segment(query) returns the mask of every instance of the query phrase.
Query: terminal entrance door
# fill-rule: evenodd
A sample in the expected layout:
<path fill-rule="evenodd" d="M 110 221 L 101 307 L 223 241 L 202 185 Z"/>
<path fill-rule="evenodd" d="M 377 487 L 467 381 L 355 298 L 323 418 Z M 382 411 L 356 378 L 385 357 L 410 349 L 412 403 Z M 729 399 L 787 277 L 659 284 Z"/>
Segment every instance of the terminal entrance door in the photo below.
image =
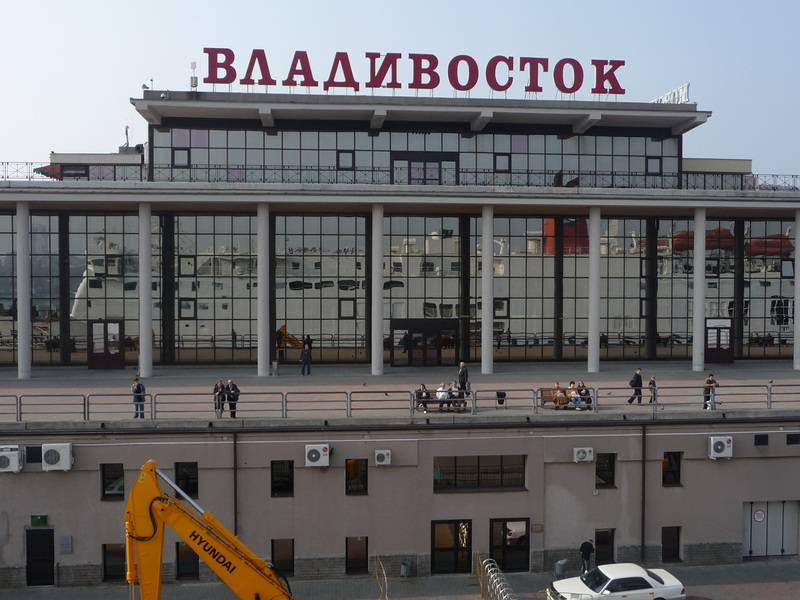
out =
<path fill-rule="evenodd" d="M 88 369 L 123 369 L 125 365 L 124 346 L 124 321 L 120 319 L 113 319 L 109 320 L 88 321 Z"/>
<path fill-rule="evenodd" d="M 733 336 L 732 319 L 724 319 L 714 318 L 706 320 L 705 353 L 705 362 L 711 364 L 719 364 L 732 363 L 734 359 Z"/>
<path fill-rule="evenodd" d="M 457 319 L 392 319 L 390 326 L 391 330 L 389 339 L 399 343 L 391 343 L 389 349 L 390 365 L 395 366 L 430 366 L 457 365 L 459 361 L 457 340 L 458 324 Z"/>

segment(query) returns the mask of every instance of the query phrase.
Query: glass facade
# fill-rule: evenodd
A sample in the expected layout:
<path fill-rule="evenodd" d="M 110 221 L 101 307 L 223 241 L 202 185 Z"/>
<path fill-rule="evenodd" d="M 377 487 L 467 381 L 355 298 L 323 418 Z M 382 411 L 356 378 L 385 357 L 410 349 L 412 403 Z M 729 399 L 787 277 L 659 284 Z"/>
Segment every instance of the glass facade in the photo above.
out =
<path fill-rule="evenodd" d="M 160 128 L 152 130 L 152 180 L 157 181 L 194 181 L 284 183 L 366 183 L 370 184 L 548 186 L 680 188 L 680 138 L 642 135 L 574 135 L 569 128 L 531 128 L 531 133 L 464 133 L 433 131 L 346 131 L 264 130 L 260 127 L 252 129 Z"/>
<path fill-rule="evenodd" d="M 432 208 L 418 211 L 392 204 L 384 217 L 383 257 L 371 256 L 371 207 L 339 209 L 334 200 L 324 200 L 325 210 L 276 204 L 270 207 L 269 311 L 278 362 L 297 363 L 303 342 L 310 340 L 314 362 L 368 362 L 371 333 L 371 263 L 383 261 L 383 358 L 393 365 L 438 365 L 481 359 L 483 336 L 491 336 L 494 361 L 581 360 L 588 355 L 589 271 L 588 218 L 557 209 L 554 201 L 532 217 L 521 199 L 497 212 L 491 248 L 483 247 L 481 218 L 446 195 Z M 681 188 L 681 138 L 662 131 L 594 127 L 581 135 L 562 125 L 488 125 L 482 132 L 466 132 L 456 123 L 389 124 L 379 131 L 360 130 L 350 121 L 289 121 L 271 129 L 250 121 L 237 128 L 222 128 L 222 121 L 196 120 L 191 127 L 153 126 L 150 130 L 149 178 L 155 181 L 479 186 Z M 626 214 L 602 217 L 600 248 L 600 358 L 690 358 L 693 338 L 693 286 L 696 267 L 705 271 L 705 316 L 718 326 L 729 324 L 736 357 L 790 356 L 793 351 L 795 222 L 777 219 L 707 220 L 705 257 L 695 257 L 692 213 L 665 218 L 651 216 L 639 205 Z M 257 222 L 253 205 L 203 213 L 155 211 L 151 219 L 154 361 L 162 363 L 255 363 L 257 359 Z M 123 332 L 126 362 L 136 363 L 139 349 L 139 298 L 138 215 L 133 212 L 36 211 L 31 217 L 31 274 L 34 362 L 86 364 L 94 321 L 117 320 Z M 0 215 L 0 362 L 16 362 L 16 292 L 13 215 Z M 494 299 L 490 307 L 481 299 L 483 256 L 491 251 Z M 492 310 L 491 331 L 483 331 L 483 311 Z"/>

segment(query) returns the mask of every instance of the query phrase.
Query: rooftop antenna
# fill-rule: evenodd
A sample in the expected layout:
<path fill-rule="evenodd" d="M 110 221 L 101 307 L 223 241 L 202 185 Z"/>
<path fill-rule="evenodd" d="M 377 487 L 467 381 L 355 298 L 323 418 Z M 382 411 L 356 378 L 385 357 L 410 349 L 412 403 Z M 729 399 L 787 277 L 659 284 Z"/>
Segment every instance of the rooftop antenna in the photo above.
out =
<path fill-rule="evenodd" d="M 125 133 L 126 141 L 124 145 L 124 147 L 129 147 L 129 127 L 127 124 L 125 127 Z"/>

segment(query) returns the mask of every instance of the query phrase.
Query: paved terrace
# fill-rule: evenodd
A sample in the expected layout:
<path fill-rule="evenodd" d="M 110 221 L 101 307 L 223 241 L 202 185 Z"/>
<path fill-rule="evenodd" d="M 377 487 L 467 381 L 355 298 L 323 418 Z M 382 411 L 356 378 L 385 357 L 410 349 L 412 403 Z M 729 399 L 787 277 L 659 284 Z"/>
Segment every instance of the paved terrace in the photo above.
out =
<path fill-rule="evenodd" d="M 372 376 L 368 365 L 313 365 L 313 375 L 302 378 L 299 365 L 280 365 L 279 376 L 257 377 L 253 366 L 200 366 L 156 367 L 153 377 L 143 380 L 149 393 L 145 419 L 133 420 L 130 386 L 137 369 L 93 371 L 78 367 L 35 367 L 31 380 L 17 380 L 15 368 L 0 369 L 0 432 L 51 427 L 54 421 L 69 429 L 92 429 L 94 425 L 145 428 L 170 424 L 177 427 L 237 427 L 304 426 L 348 424 L 448 424 L 537 420 L 560 421 L 648 420 L 795 417 L 800 415 L 800 375 L 788 361 L 745 361 L 730 365 L 716 365 L 696 374 L 687 362 L 632 363 L 604 363 L 602 373 L 587 374 L 579 363 L 498 364 L 491 375 L 480 374 L 480 364 L 468 364 L 474 398 L 463 413 L 438 411 L 438 401 L 430 400 L 428 414 L 412 409 L 411 393 L 423 382 L 433 392 L 442 382 L 451 383 L 457 376 L 458 367 L 387 367 L 383 376 Z M 597 397 L 589 411 L 555 410 L 551 403 L 539 407 L 540 394 L 548 396 L 555 379 L 563 387 L 582 378 Z M 223 419 L 215 419 L 211 390 L 218 379 L 233 379 L 242 391 L 235 421 L 226 410 Z M 655 374 L 660 389 L 656 405 L 649 404 L 649 390 L 643 389 L 643 406 L 627 404 L 632 391 L 628 382 L 637 366 L 642 366 L 644 384 Z M 719 382 L 716 411 L 703 411 L 702 383 L 711 371 Z M 496 391 L 506 391 L 507 398 L 503 407 L 496 404 Z"/>

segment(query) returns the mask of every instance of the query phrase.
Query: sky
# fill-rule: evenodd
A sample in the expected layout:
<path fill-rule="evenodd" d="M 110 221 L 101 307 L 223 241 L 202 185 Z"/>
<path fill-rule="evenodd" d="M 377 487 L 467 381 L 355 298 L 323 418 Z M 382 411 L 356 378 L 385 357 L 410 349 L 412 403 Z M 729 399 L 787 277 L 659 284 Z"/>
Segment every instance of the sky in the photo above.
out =
<path fill-rule="evenodd" d="M 34 5 L 21 2 L 5 3 L 0 49 L 3 54 L 0 132 L 0 162 L 48 162 L 50 152 L 114 152 L 126 142 L 126 125 L 131 145 L 147 141 L 146 124 L 129 101 L 142 96 L 142 83 L 159 90 L 189 90 L 190 64 L 196 61 L 200 92 L 213 88 L 201 80 L 208 75 L 207 47 L 230 48 L 236 53 L 235 65 L 241 78 L 252 50 L 264 49 L 274 79 L 285 80 L 295 51 L 306 51 L 319 86 L 310 92 L 321 95 L 336 52 L 348 52 L 362 95 L 372 94 L 362 86 L 369 76 L 366 52 L 402 53 L 398 95 L 415 95 L 406 85 L 411 80 L 408 53 L 435 54 L 445 66 L 454 55 L 472 55 L 482 69 L 493 55 L 549 58 L 551 71 L 542 75 L 539 100 L 560 99 L 552 77 L 553 64 L 564 58 L 575 58 L 587 70 L 587 80 L 573 99 L 591 101 L 591 60 L 625 60 L 615 74 L 625 91 L 616 101 L 647 102 L 688 83 L 691 103 L 713 113 L 708 122 L 684 135 L 684 157 L 752 159 L 755 174 L 799 174 L 798 147 L 800 120 L 793 117 L 800 94 L 800 79 L 794 70 L 800 51 L 800 2 L 769 0 L 763 2 L 683 0 L 669 2 L 561 0 L 548 2 L 515 0 L 472 1 L 468 0 L 351 0 L 339 3 L 313 0 L 273 1 L 141 0 L 134 2 L 40 0 Z M 516 82 L 502 98 L 524 99 L 524 76 L 515 66 Z M 455 93 L 446 82 L 446 66 L 438 67 L 445 80 L 433 93 L 450 99 Z M 492 97 L 482 75 L 471 98 Z M 272 85 L 270 92 L 287 93 L 289 89 Z M 231 91 L 246 91 L 246 87 L 234 84 Z M 227 91 L 228 86 L 216 85 L 217 91 Z M 343 88 L 328 93 L 345 95 Z"/>

